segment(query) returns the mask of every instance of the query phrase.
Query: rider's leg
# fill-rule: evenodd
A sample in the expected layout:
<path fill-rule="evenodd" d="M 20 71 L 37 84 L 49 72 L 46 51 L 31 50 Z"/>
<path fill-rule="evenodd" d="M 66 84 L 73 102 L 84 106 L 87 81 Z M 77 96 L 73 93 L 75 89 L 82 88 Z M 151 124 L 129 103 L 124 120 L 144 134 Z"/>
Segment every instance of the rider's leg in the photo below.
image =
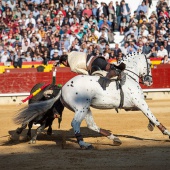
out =
<path fill-rule="evenodd" d="M 102 129 L 96 125 L 96 122 L 95 124 L 90 108 L 85 118 L 87 125 L 88 128 L 103 135 L 104 137 L 105 135 L 108 139 L 113 140 L 114 144 L 120 145 L 122 143 L 119 138 L 115 136 L 111 133 L 108 131 L 104 129 Z"/>
<path fill-rule="evenodd" d="M 121 63 L 121 64 L 117 66 L 113 64 L 110 64 L 110 69 L 109 67 L 108 73 L 106 77 L 110 79 L 110 78 L 118 76 L 120 76 L 121 72 L 125 69 L 126 65 L 123 63 Z"/>

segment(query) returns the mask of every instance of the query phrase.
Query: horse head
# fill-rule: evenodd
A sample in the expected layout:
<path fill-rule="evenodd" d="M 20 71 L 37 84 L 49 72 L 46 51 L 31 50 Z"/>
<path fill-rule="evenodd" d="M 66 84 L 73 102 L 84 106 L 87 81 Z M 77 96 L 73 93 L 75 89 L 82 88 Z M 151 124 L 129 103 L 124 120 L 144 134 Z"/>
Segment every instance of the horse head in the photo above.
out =
<path fill-rule="evenodd" d="M 148 57 L 151 55 L 147 55 L 143 54 L 139 56 L 140 60 L 140 68 L 139 66 L 140 70 L 140 74 L 139 76 L 141 77 L 143 84 L 147 86 L 151 86 L 153 83 L 152 77 L 151 66 L 150 58 Z"/>
<path fill-rule="evenodd" d="M 134 54 L 129 54 L 125 56 L 125 58 L 120 62 L 124 62 L 126 64 L 126 68 L 125 70 L 126 74 L 139 83 L 140 78 L 141 79 L 143 84 L 149 86 L 153 85 L 152 84 L 152 80 L 151 67 L 149 56 L 146 55 L 142 53 L 132 53 Z"/>

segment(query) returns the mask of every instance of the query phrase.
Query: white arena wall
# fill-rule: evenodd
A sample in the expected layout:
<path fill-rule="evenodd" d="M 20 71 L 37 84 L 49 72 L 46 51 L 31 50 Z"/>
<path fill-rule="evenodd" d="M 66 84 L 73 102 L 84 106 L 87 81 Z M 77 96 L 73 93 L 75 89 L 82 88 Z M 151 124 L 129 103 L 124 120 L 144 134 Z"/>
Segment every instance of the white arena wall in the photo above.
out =
<path fill-rule="evenodd" d="M 169 100 L 170 98 L 170 88 L 165 88 L 167 89 L 144 89 L 143 92 L 144 90 L 144 95 L 146 100 Z M 13 93 L 9 94 L 0 94 L 0 105 L 6 105 L 10 104 L 19 105 L 21 103 L 23 104 L 21 100 L 22 100 L 29 96 L 29 93 Z M 23 103 L 26 104 L 28 104 L 28 102 Z"/>

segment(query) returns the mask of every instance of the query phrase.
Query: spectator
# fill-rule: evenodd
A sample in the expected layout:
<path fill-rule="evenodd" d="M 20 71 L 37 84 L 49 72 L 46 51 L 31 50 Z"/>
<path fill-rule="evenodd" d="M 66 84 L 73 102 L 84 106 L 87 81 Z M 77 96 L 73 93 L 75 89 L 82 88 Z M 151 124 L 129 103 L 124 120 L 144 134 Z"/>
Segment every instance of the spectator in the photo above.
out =
<path fill-rule="evenodd" d="M 129 41 L 129 45 L 127 49 L 127 53 L 130 53 L 137 52 L 139 47 L 130 39 Z"/>
<path fill-rule="evenodd" d="M 117 0 L 116 3 L 116 10 L 117 24 L 117 29 L 120 30 L 120 25 L 122 16 L 121 11 L 121 7 L 118 2 Z"/>
<path fill-rule="evenodd" d="M 121 47 L 121 52 L 122 50 L 123 55 L 127 55 L 128 53 L 128 48 L 129 44 L 126 42 L 125 42 L 123 47 Z"/>
<path fill-rule="evenodd" d="M 145 1 L 142 1 L 141 5 L 139 5 L 137 9 L 137 13 L 139 16 L 139 11 L 142 11 L 146 14 L 148 11 L 148 7 L 146 5 Z"/>
<path fill-rule="evenodd" d="M 6 48 L 4 48 L 4 50 L 1 54 L 1 62 L 4 63 L 5 63 L 10 59 L 9 54 Z"/>
<path fill-rule="evenodd" d="M 114 32 L 115 26 L 115 9 L 113 5 L 113 1 L 111 1 L 108 6 L 108 16 L 109 20 L 111 23 L 111 28 Z"/>
<path fill-rule="evenodd" d="M 105 2 L 103 1 L 102 0 L 101 5 L 98 9 L 97 12 L 97 19 L 99 19 L 102 15 L 103 13 L 104 17 L 107 17 L 108 12 L 107 14 L 107 9 L 105 5 Z"/>
<path fill-rule="evenodd" d="M 165 64 L 170 64 L 170 57 L 169 59 L 167 55 L 165 55 L 163 61 L 162 59 L 164 65 Z"/>
<path fill-rule="evenodd" d="M 111 52 L 109 54 L 109 59 L 112 59 L 116 58 L 116 57 L 114 53 L 114 49 L 111 49 Z"/>
<path fill-rule="evenodd" d="M 126 17 L 123 17 L 121 22 L 120 25 L 120 35 L 124 35 L 124 33 L 128 31 L 129 22 L 128 24 Z"/>
<path fill-rule="evenodd" d="M 121 53 L 121 49 L 119 48 L 119 44 L 115 44 L 114 53 L 117 58 L 119 53 L 120 51 Z"/>
<path fill-rule="evenodd" d="M 126 18 L 126 21 L 129 22 L 130 20 L 130 15 L 131 11 L 128 4 L 129 3 L 125 3 L 125 0 L 122 0 L 121 3 L 121 11 L 122 17 Z"/>
<path fill-rule="evenodd" d="M 160 50 L 158 50 L 157 56 L 161 58 L 165 58 L 163 57 L 168 56 L 168 52 L 167 51 L 162 44 L 160 47 Z"/>
<path fill-rule="evenodd" d="M 147 41 L 143 47 L 143 51 L 141 51 L 145 54 L 149 54 L 151 50 L 151 47 L 148 41 Z"/>

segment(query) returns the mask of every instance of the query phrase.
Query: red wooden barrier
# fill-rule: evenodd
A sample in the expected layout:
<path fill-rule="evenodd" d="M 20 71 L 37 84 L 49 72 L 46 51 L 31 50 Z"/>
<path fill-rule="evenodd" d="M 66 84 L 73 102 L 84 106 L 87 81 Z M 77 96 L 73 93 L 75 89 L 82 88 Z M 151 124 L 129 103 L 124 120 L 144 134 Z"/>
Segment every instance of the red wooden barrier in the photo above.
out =
<path fill-rule="evenodd" d="M 8 73 L 0 74 L 0 93 L 22 93 L 29 92 L 32 87 L 36 84 L 42 82 L 47 83 L 51 83 L 52 81 L 52 72 L 39 72 L 35 73 L 29 72 L 21 72 L 17 73 Z M 152 89 L 157 88 L 170 88 L 170 75 L 169 77 L 170 69 L 170 65 L 166 64 L 168 65 L 159 65 L 152 69 L 153 83 L 154 84 L 150 87 L 142 86 L 142 88 L 148 89 L 148 88 Z M 68 80 L 77 75 L 76 73 L 71 72 L 69 68 L 57 68 L 56 83 L 57 84 L 65 84 Z"/>

